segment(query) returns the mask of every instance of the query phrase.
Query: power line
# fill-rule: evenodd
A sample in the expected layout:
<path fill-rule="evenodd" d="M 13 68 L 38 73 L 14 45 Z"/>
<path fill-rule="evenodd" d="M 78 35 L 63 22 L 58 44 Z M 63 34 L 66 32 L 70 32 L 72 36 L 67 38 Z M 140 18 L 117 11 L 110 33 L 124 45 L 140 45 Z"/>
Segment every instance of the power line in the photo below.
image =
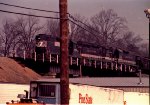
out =
<path fill-rule="evenodd" d="M 97 38 L 99 37 L 95 34 L 94 34 L 85 28 L 73 21 L 69 19 L 69 21 L 81 28 L 86 31 L 93 35 Z"/>
<path fill-rule="evenodd" d="M 49 17 L 36 15 L 28 14 L 15 12 L 3 10 L 0 10 L 0 12 L 8 13 L 21 15 L 30 16 L 37 17 L 46 18 L 59 19 L 61 18 L 52 17 Z M 83 29 L 92 34 L 93 34 L 93 33 L 84 28 L 80 25 L 73 21 L 69 19 L 69 21 L 70 21 L 79 27 Z M 96 35 L 95 34 L 95 36 L 96 36 Z"/>
<path fill-rule="evenodd" d="M 50 17 L 37 15 L 28 14 L 15 12 L 3 10 L 0 10 L 0 12 L 8 13 L 21 15 L 30 16 L 36 17 L 45 18 L 58 19 L 62 19 L 60 18 L 54 17 Z"/>
<path fill-rule="evenodd" d="M 68 12 L 68 16 L 75 21 L 80 23 L 84 25 L 92 30 L 93 30 L 97 33 L 101 35 L 101 33 L 100 33 L 96 30 L 92 28 L 86 24 L 79 20 L 75 18 L 69 13 Z"/>
<path fill-rule="evenodd" d="M 0 12 L 8 13 L 21 15 L 30 16 L 36 17 L 45 18 L 57 19 L 61 19 L 62 18 L 53 17 L 49 17 L 36 15 L 28 14 L 15 12 L 3 10 L 0 10 Z M 69 19 L 69 21 L 73 23 L 79 27 L 92 34 L 92 35 L 96 35 L 94 36 L 99 37 L 95 34 L 94 34 L 85 28 L 73 21 Z"/>
<path fill-rule="evenodd" d="M 0 4 L 2 4 L 2 5 L 12 6 L 12 7 L 23 8 L 23 9 L 30 9 L 30 10 L 43 11 L 43 12 L 61 13 L 56 11 L 48 11 L 48 10 L 34 9 L 35 8 L 23 7 L 24 6 L 12 5 L 12 4 L 0 3 Z M 97 31 L 98 30 L 92 29 L 90 26 L 87 25 L 84 23 L 76 19 L 76 18 L 73 17 L 70 13 L 67 13 L 69 18 L 69 17 L 75 21 L 80 23 L 84 25 L 87 27 L 95 31 L 95 32 L 97 32 L 98 34 L 102 34 Z M 35 15 L 32 15 L 32 16 L 35 16 L 35 17 L 43 17 L 43 18 L 49 18 L 49 17 L 44 17 L 44 16 L 35 16 Z M 20 15 L 27 15 L 27 14 L 22 14 L 22 13 L 15 13 L 15 14 L 20 14 Z M 89 32 L 89 31 L 82 27 L 82 29 L 83 29 Z M 0 10 L 1 12 L 4 12 L 4 10 Z M 7 13 L 10 13 L 8 10 Z M 53 18 L 54 19 L 53 17 L 50 17 L 50 18 Z M 28 15 L 28 16 L 31 16 L 31 15 Z M 59 20 L 60 18 L 58 18 Z M 81 28 L 81 25 L 80 28 Z M 6 12 L 6 11 L 5 11 Z M 12 13 L 12 12 L 11 12 Z M 77 25 L 77 24 L 76 24 Z M 78 25 L 79 26 L 79 25 Z"/>
<path fill-rule="evenodd" d="M 20 8 L 33 10 L 46 12 L 59 13 L 61 13 L 56 11 L 51 11 L 45 10 L 37 9 L 26 7 L 15 5 L 3 3 L 0 3 L 0 4 L 14 7 Z M 70 13 L 66 13 L 68 14 L 68 18 L 69 17 L 75 21 L 80 23 L 91 29 L 100 34 L 102 34 L 96 31 L 98 30 L 93 29 L 89 26 L 82 22 L 73 17 Z"/>
<path fill-rule="evenodd" d="M 80 25 L 73 21 L 69 19 L 69 21 L 81 28 L 92 34 L 94 33 L 92 33 L 88 30 L 84 28 Z"/>
<path fill-rule="evenodd" d="M 45 10 L 37 9 L 26 7 L 15 5 L 3 3 L 0 3 L 0 4 L 10 6 L 20 8 L 33 10 L 46 12 L 59 13 L 61 12 L 53 11 Z"/>

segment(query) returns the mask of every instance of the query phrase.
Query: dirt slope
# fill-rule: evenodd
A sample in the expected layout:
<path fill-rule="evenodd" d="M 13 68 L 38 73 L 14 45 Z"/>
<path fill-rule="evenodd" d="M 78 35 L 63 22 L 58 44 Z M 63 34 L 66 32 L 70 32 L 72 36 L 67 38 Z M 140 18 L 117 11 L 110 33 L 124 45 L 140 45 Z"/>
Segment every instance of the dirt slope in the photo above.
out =
<path fill-rule="evenodd" d="M 4 57 L 0 57 L 0 82 L 4 82 L 15 83 L 27 84 L 30 83 L 31 80 L 35 80 L 41 77 L 41 76 L 30 69 L 26 67 L 24 67 L 17 63 L 17 62 L 10 58 Z"/>

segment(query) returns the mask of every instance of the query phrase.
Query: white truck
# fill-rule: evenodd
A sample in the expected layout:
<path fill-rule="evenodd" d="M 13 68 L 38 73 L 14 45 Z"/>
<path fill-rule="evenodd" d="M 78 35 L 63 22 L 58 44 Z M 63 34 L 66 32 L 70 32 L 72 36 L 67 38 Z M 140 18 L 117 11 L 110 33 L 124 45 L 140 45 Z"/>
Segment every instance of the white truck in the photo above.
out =
<path fill-rule="evenodd" d="M 97 105 L 124 105 L 124 94 L 123 90 L 119 90 L 115 89 L 100 87 L 96 86 L 92 86 L 88 84 L 86 84 L 76 83 L 78 82 L 74 80 L 74 81 L 69 80 L 69 87 L 70 95 L 69 104 L 71 105 L 92 104 Z M 58 79 L 40 79 L 42 80 L 32 81 L 30 84 L 30 98 L 35 99 L 40 102 L 43 102 L 47 104 L 60 104 L 60 80 Z"/>

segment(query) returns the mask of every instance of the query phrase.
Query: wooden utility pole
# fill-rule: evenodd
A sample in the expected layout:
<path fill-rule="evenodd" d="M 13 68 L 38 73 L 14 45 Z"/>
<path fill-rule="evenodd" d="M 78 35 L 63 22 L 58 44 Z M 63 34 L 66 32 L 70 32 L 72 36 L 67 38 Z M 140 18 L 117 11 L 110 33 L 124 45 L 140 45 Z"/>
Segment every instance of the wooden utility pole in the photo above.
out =
<path fill-rule="evenodd" d="M 143 11 L 145 12 L 147 18 L 149 19 L 149 49 L 150 51 L 150 8 Z M 150 52 L 149 52 L 149 56 L 148 60 L 149 64 L 148 65 L 148 69 L 150 69 Z"/>
<path fill-rule="evenodd" d="M 67 9 L 67 0 L 59 0 L 59 4 L 60 18 L 60 39 L 61 37 L 60 44 L 60 84 L 61 100 L 61 104 L 64 105 L 69 105 L 69 71 L 68 56 L 68 24 Z"/>

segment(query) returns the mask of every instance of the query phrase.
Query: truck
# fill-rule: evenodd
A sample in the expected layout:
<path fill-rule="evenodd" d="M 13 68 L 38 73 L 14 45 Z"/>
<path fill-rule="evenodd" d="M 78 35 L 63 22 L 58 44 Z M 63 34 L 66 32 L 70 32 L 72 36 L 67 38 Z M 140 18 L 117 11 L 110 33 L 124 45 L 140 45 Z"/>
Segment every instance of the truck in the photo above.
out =
<path fill-rule="evenodd" d="M 87 84 L 80 83 L 74 79 L 70 79 L 69 82 L 69 95 L 70 93 L 69 100 L 69 105 L 93 104 L 106 105 L 124 105 L 124 94 L 123 90 L 114 89 L 110 88 L 106 88 L 98 86 L 94 86 Z M 30 98 L 35 99 L 39 102 L 43 102 L 46 104 L 60 104 L 61 100 L 60 95 L 61 95 L 60 90 L 60 79 L 39 79 L 41 80 L 31 81 L 30 86 Z"/>

